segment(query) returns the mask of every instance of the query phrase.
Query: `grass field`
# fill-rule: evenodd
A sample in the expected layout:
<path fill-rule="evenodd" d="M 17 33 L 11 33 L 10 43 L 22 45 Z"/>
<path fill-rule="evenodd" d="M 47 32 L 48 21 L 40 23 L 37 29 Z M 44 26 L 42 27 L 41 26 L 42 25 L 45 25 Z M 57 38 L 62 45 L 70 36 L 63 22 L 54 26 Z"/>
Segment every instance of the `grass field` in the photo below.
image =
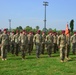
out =
<path fill-rule="evenodd" d="M 8 60 L 4 61 L 3 62 L 0 58 L 0 75 L 76 75 L 76 55 L 74 55 L 70 54 L 71 60 L 69 61 L 65 61 L 67 62 L 61 63 L 60 60 L 59 53 L 53 54 L 52 53 L 52 57 L 48 57 L 48 55 L 47 54 L 41 55 L 40 54 L 40 58 L 36 58 L 36 56 L 34 52 L 33 54 L 29 56 L 30 55 L 26 55 L 26 59 L 24 60 L 22 60 L 20 54 L 18 57 L 13 55 L 9 53 L 8 56 Z"/>

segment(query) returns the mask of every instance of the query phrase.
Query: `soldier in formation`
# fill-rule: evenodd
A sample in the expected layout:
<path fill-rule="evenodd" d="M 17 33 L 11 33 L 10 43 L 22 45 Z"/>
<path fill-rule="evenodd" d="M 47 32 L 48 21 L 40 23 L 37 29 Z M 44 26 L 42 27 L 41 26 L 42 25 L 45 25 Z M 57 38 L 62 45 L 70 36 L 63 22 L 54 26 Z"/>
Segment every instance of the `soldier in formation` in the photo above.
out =
<path fill-rule="evenodd" d="M 50 31 L 48 35 L 46 37 L 46 47 L 49 57 L 51 57 L 53 45 L 53 40 L 52 31 Z"/>
<path fill-rule="evenodd" d="M 2 60 L 7 60 L 7 55 L 8 43 L 9 37 L 7 33 L 7 29 L 5 29 L 4 28 L 3 33 L 0 37 L 1 41 L 1 56 Z"/>
<path fill-rule="evenodd" d="M 72 49 L 73 54 L 75 55 L 76 53 L 76 32 L 74 32 L 74 33 L 71 37 Z"/>
<path fill-rule="evenodd" d="M 10 40 L 11 44 L 10 43 L 11 47 L 10 45 L 11 53 L 14 54 L 15 54 L 15 50 L 14 52 L 15 46 L 15 36 L 14 38 L 15 33 L 13 31 L 10 36 Z"/>
<path fill-rule="evenodd" d="M 0 52 L 2 60 L 6 60 L 7 58 L 7 50 L 8 52 L 10 51 L 11 53 L 16 55 L 17 57 L 19 53 L 21 50 L 22 59 L 25 59 L 25 55 L 27 51 L 29 54 L 30 55 L 33 49 L 34 43 L 36 47 L 36 55 L 38 59 L 40 56 L 40 54 L 44 54 L 44 51 L 47 50 L 48 56 L 51 57 L 52 51 L 52 49 L 54 49 L 53 52 L 56 53 L 58 46 L 60 49 L 60 58 L 61 62 L 64 62 L 65 58 L 68 59 L 69 59 L 70 47 L 70 43 L 72 43 L 72 50 L 73 54 L 76 54 L 76 33 L 75 31 L 74 35 L 70 36 L 71 35 L 67 36 L 65 35 L 65 31 L 62 31 L 62 32 L 58 37 L 56 33 L 52 33 L 52 31 L 50 31 L 46 36 L 44 32 L 43 31 L 41 35 L 41 31 L 39 29 L 35 35 L 34 36 L 32 32 L 29 32 L 29 34 L 25 33 L 27 32 L 23 30 L 20 34 L 19 31 L 16 31 L 16 35 L 13 31 L 11 34 L 8 34 L 6 29 L 4 29 L 2 34 L 1 30 L 0 33 L 0 50 L 1 48 Z"/>
<path fill-rule="evenodd" d="M 41 49 L 41 54 L 44 54 L 45 46 L 45 41 L 46 37 L 45 32 L 42 32 L 42 38 Z"/>
<path fill-rule="evenodd" d="M 32 32 L 29 32 L 28 36 L 27 34 L 28 40 L 28 49 L 27 49 L 30 56 L 32 50 L 33 38 Z"/>
<path fill-rule="evenodd" d="M 53 42 L 54 52 L 55 54 L 57 50 L 57 42 L 58 36 L 57 38 L 56 32 L 54 32 L 53 38 Z"/>
<path fill-rule="evenodd" d="M 41 48 L 41 44 L 42 40 L 41 31 L 39 29 L 35 35 L 34 34 L 33 42 L 35 43 L 36 47 L 36 55 L 38 59 L 40 56 Z"/>
<path fill-rule="evenodd" d="M 65 30 L 64 32 L 63 30 L 61 35 L 59 35 L 58 40 L 58 45 L 60 48 L 60 58 L 61 62 L 64 62 L 65 56 L 66 43 L 66 39 Z"/>
<path fill-rule="evenodd" d="M 25 58 L 25 54 L 27 50 L 27 45 L 28 41 L 27 34 L 25 30 L 24 29 L 22 33 L 19 37 L 20 47 L 22 56 L 22 60 L 26 59 Z"/>
<path fill-rule="evenodd" d="M 15 55 L 18 56 L 19 52 L 19 31 L 17 29 L 15 36 L 14 34 L 15 46 Z"/>
<path fill-rule="evenodd" d="M 66 46 L 65 53 L 65 57 L 68 61 L 70 58 L 69 59 L 70 47 L 70 34 L 67 35 L 66 36 Z M 69 32 L 70 33 L 70 29 Z"/>

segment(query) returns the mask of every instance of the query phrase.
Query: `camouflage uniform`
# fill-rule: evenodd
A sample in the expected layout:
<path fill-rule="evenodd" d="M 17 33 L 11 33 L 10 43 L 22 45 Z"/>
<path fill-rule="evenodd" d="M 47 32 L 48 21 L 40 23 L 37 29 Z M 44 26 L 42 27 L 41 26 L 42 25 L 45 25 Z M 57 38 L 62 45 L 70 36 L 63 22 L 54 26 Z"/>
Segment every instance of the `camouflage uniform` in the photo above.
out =
<path fill-rule="evenodd" d="M 64 32 L 63 30 L 61 35 L 59 35 L 58 40 L 58 44 L 60 47 L 60 56 L 61 62 L 64 62 L 65 56 L 65 51 L 66 45 L 66 41 L 65 30 Z"/>
<path fill-rule="evenodd" d="M 45 46 L 45 42 L 46 36 L 44 32 L 42 34 L 42 40 L 41 49 L 41 53 L 44 54 Z"/>
<path fill-rule="evenodd" d="M 46 44 L 47 50 L 49 57 L 51 57 L 53 44 L 53 39 L 52 32 L 48 32 L 50 33 L 46 36 Z"/>
<path fill-rule="evenodd" d="M 74 35 L 71 36 L 71 37 L 72 49 L 73 54 L 76 54 L 76 33 L 75 31 Z"/>
<path fill-rule="evenodd" d="M 36 54 L 37 58 L 39 58 L 41 50 L 41 44 L 42 36 L 40 34 L 40 29 L 39 31 L 38 29 L 37 34 L 34 35 L 34 39 L 33 40 L 36 46 Z"/>
<path fill-rule="evenodd" d="M 54 53 L 56 53 L 57 49 L 57 37 L 56 33 L 54 33 L 53 37 L 54 49 Z"/>
<path fill-rule="evenodd" d="M 70 48 L 70 35 L 68 36 L 66 36 L 66 47 L 65 54 L 65 58 L 68 59 L 69 58 Z"/>
<path fill-rule="evenodd" d="M 15 46 L 15 52 L 16 56 L 18 56 L 19 50 L 19 34 L 17 30 L 15 36 L 14 34 Z"/>
<path fill-rule="evenodd" d="M 7 51 L 10 52 L 10 40 L 11 42 L 10 37 L 10 32 L 7 32 L 9 38 L 8 39 L 8 46 L 7 44 L 8 48 Z"/>
<path fill-rule="evenodd" d="M 11 39 L 11 53 L 14 54 L 14 52 L 15 40 L 14 32 L 13 31 L 10 37 Z"/>
<path fill-rule="evenodd" d="M 31 32 L 27 35 L 28 39 L 28 52 L 30 56 L 32 49 L 33 39 L 32 32 Z"/>
<path fill-rule="evenodd" d="M 7 56 L 8 43 L 8 40 L 9 38 L 7 34 L 7 30 L 5 29 L 4 28 L 4 33 L 0 36 L 1 42 L 1 56 L 2 60 L 6 60 Z"/>
<path fill-rule="evenodd" d="M 22 59 L 25 59 L 25 55 L 27 48 L 28 38 L 25 31 L 24 30 L 20 36 L 19 35 L 20 47 L 22 55 Z"/>

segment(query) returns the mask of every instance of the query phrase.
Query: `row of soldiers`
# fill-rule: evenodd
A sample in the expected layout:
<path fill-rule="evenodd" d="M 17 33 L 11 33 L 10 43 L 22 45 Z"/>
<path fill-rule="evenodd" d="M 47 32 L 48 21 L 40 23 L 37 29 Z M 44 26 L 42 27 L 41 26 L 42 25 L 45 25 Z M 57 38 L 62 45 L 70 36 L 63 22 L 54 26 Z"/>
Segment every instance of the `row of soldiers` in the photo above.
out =
<path fill-rule="evenodd" d="M 44 54 L 44 50 L 46 49 L 49 56 L 50 57 L 51 57 L 52 51 L 53 50 L 55 54 L 59 47 L 60 49 L 60 58 L 61 62 L 64 62 L 65 56 L 67 60 L 69 58 L 70 46 L 70 41 L 72 44 L 72 48 L 73 54 L 76 54 L 76 33 L 75 31 L 74 35 L 70 36 L 71 35 L 67 36 L 65 35 L 65 31 L 61 31 L 63 32 L 59 35 L 58 36 L 55 32 L 54 34 L 51 30 L 46 36 L 45 32 L 42 32 L 42 35 L 40 30 L 39 29 L 35 35 L 34 36 L 32 32 L 29 32 L 27 35 L 27 33 L 24 29 L 20 34 L 17 30 L 16 33 L 16 35 L 13 31 L 11 34 L 8 33 L 6 29 L 4 29 L 2 34 L 0 30 L 0 52 L 2 60 L 7 60 L 7 51 L 9 52 L 10 50 L 12 54 L 16 54 L 17 57 L 19 53 L 19 51 L 21 51 L 22 57 L 22 59 L 25 59 L 25 55 L 28 50 L 28 52 L 30 56 L 31 52 L 33 49 L 34 44 L 35 44 L 36 50 L 36 54 L 37 58 L 39 58 L 41 53 Z M 11 46 L 11 50 L 10 48 Z"/>

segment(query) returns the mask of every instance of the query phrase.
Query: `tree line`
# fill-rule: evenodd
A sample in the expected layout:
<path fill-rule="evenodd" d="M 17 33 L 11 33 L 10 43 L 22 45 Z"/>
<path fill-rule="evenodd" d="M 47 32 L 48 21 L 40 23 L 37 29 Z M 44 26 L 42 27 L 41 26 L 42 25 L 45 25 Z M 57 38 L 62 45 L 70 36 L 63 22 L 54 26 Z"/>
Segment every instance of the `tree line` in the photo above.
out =
<path fill-rule="evenodd" d="M 26 32 L 30 32 L 31 31 L 35 33 L 38 32 L 36 31 L 40 29 L 40 27 L 38 25 L 34 28 L 33 28 L 28 25 L 24 28 L 21 27 L 23 26 L 19 26 L 14 29 L 12 29 L 10 30 L 16 32 L 16 30 L 19 30 L 21 33 L 22 30 L 26 30 Z M 73 18 L 70 22 L 70 31 L 72 35 L 74 31 L 74 21 Z M 61 32 L 61 30 L 56 30 L 56 27 L 55 29 L 49 28 L 47 29 L 46 27 L 46 33 L 48 33 L 50 31 L 57 32 Z M 44 27 L 41 31 L 45 31 Z M 8 31 L 10 31 L 9 28 Z"/>

